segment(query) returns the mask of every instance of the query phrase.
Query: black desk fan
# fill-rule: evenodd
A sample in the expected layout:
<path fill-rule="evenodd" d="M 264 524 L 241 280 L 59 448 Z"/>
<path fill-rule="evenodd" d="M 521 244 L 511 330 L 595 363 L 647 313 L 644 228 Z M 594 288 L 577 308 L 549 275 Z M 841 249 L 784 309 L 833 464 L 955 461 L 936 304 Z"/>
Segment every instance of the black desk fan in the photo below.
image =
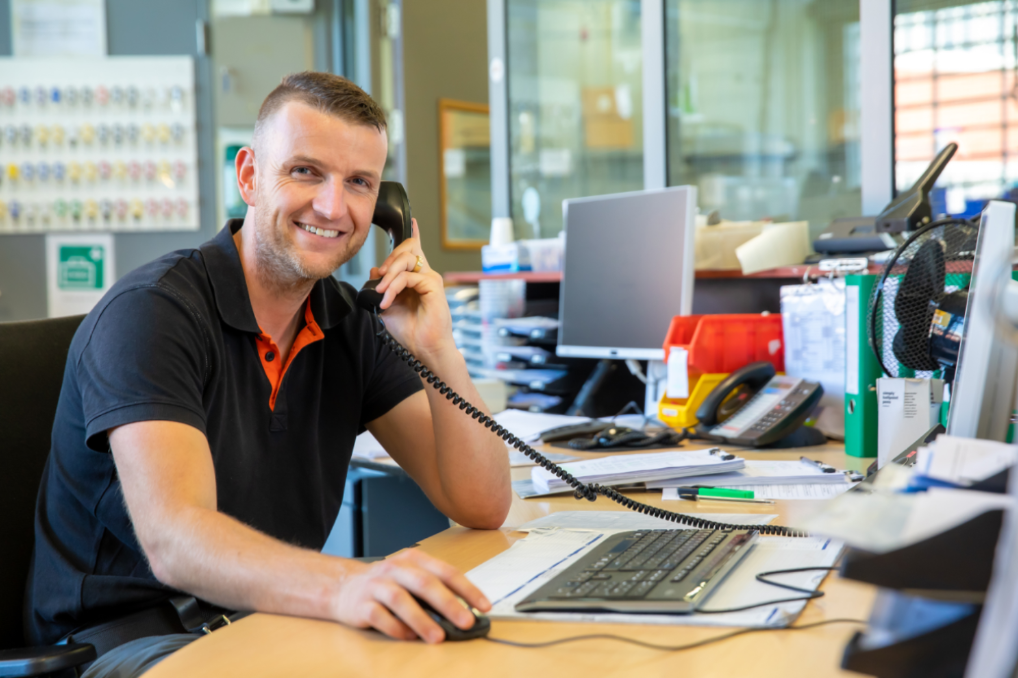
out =
<path fill-rule="evenodd" d="M 968 295 L 968 278 L 962 275 L 971 273 L 976 250 L 978 227 L 977 222 L 949 217 L 930 222 L 928 215 L 908 236 L 885 265 L 869 304 L 868 340 L 885 374 L 891 377 L 929 377 L 940 370 L 946 383 L 952 382 L 959 353 Z M 923 214 L 915 205 L 926 202 L 925 213 L 929 213 L 928 190 L 958 146 L 952 142 L 941 152 L 908 195 L 918 194 L 919 200 L 904 201 L 899 197 L 891 206 L 907 202 L 914 208 L 909 212 Z"/>

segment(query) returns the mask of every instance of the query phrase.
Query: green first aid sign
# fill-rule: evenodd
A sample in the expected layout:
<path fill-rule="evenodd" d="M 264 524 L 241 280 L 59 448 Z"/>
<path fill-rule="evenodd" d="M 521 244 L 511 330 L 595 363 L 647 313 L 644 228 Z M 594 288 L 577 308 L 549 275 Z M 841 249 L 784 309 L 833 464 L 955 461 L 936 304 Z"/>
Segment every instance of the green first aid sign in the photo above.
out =
<path fill-rule="evenodd" d="M 104 274 L 106 259 L 106 252 L 104 247 L 100 245 L 79 245 L 61 244 L 58 250 L 58 256 L 57 285 L 60 290 L 91 291 L 101 291 L 104 286 Z"/>

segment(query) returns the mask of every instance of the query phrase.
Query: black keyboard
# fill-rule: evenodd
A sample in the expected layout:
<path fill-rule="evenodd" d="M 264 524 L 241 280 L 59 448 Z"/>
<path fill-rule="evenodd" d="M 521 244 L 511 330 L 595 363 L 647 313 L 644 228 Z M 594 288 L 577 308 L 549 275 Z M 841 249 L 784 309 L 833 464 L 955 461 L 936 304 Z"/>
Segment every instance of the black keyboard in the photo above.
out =
<path fill-rule="evenodd" d="M 515 606 L 517 611 L 589 611 L 594 610 L 636 613 L 692 613 L 721 582 L 727 573 L 746 555 L 758 536 L 757 530 L 713 530 L 677 529 L 673 530 L 646 530 L 620 533 L 610 536 L 560 574 Z"/>

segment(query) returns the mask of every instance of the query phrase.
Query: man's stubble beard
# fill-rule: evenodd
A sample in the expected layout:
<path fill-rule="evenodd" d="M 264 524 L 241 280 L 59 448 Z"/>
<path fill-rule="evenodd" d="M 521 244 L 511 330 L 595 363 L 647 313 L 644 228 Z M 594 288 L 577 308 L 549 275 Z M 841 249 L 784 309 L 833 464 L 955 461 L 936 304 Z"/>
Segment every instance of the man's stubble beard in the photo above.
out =
<path fill-rule="evenodd" d="M 310 268 L 301 260 L 295 245 L 277 225 L 273 214 L 265 214 L 256 210 L 255 219 L 255 256 L 263 283 L 268 287 L 280 292 L 305 290 L 311 287 L 315 281 L 328 277 L 343 264 L 350 260 L 360 249 L 364 242 L 351 242 L 347 249 L 338 255 L 333 265 L 327 270 L 317 270 Z M 288 219 L 285 228 L 291 228 Z"/>

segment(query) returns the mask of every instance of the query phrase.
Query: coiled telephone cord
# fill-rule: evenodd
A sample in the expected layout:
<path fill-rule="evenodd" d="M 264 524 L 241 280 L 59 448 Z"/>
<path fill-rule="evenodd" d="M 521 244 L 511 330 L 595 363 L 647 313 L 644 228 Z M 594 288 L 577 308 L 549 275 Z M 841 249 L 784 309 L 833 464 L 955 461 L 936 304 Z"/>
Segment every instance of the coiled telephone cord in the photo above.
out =
<path fill-rule="evenodd" d="M 808 537 L 808 532 L 784 526 L 764 525 L 741 525 L 716 522 L 662 509 L 638 502 L 622 494 L 611 487 L 595 483 L 585 484 L 538 452 L 458 394 L 395 339 L 386 329 L 384 321 L 376 311 L 375 315 L 382 328 L 377 334 L 385 342 L 389 349 L 454 405 L 542 467 L 568 484 L 573 489 L 576 500 L 584 498 L 594 502 L 599 494 L 633 511 L 697 529 L 724 530 L 755 530 L 764 535 L 792 537 Z"/>

